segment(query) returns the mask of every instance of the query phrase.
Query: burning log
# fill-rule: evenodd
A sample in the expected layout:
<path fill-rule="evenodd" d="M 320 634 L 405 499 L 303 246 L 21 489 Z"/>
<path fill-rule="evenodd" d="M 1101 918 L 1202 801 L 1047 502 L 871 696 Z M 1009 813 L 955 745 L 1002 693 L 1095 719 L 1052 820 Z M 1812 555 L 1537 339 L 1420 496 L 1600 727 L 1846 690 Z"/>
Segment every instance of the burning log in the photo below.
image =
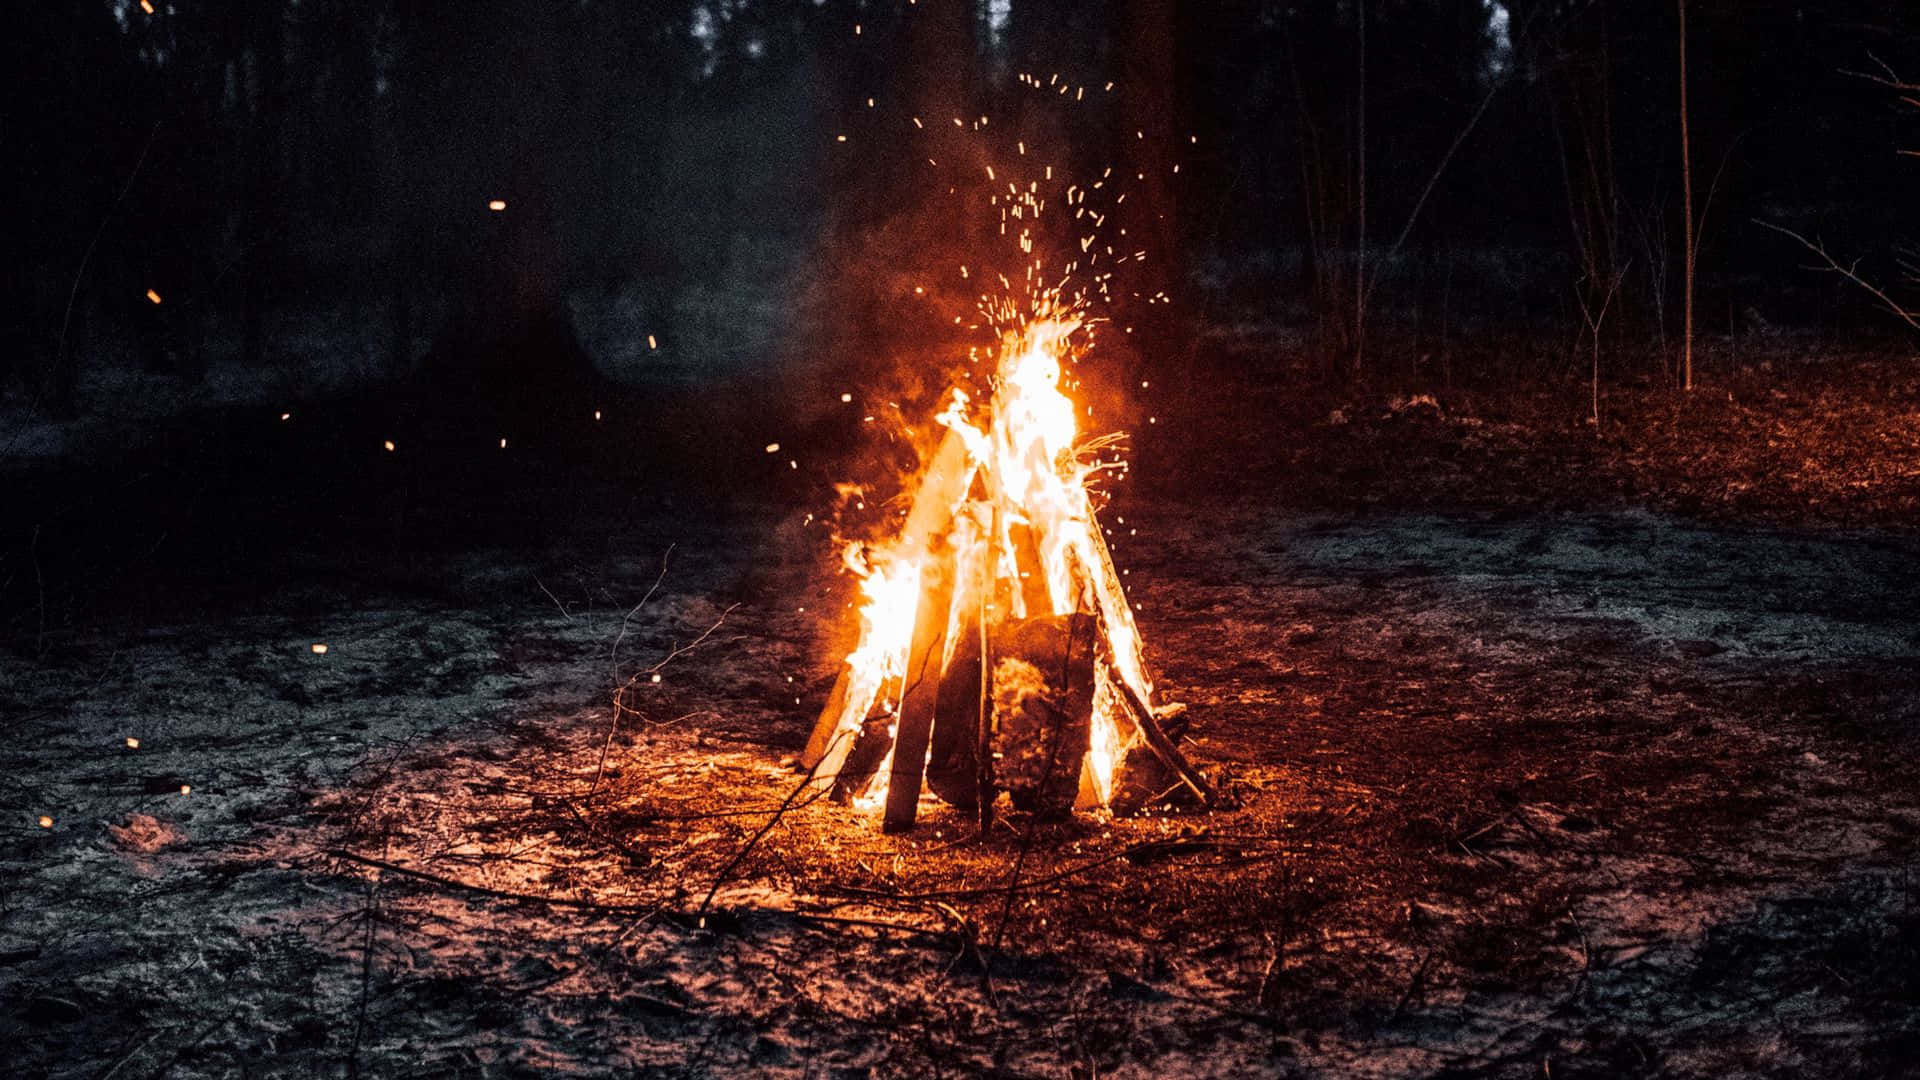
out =
<path fill-rule="evenodd" d="M 1013 624 L 999 642 L 992 674 L 992 719 L 995 775 L 1019 808 L 1050 816 L 1070 812 L 1082 791 L 1083 763 L 1089 751 L 1095 687 L 1095 624 L 1091 616 L 1079 613 L 1063 616 L 1042 616 Z"/>
<path fill-rule="evenodd" d="M 1107 804 L 1117 813 L 1133 813 L 1173 795 L 1184 787 L 1205 806 L 1218 803 L 1217 793 L 1198 771 L 1187 761 L 1163 730 L 1157 713 L 1143 700 L 1130 694 L 1124 694 L 1127 705 L 1143 741 L 1131 749 L 1116 770 L 1116 785 Z"/>
<path fill-rule="evenodd" d="M 922 571 L 920 594 L 893 749 L 884 826 L 891 831 L 913 826 L 931 739 L 937 697 L 943 677 L 952 583 L 947 572 L 951 561 L 936 558 Z"/>
<path fill-rule="evenodd" d="M 976 811 L 992 799 L 982 795 L 992 790 L 991 746 L 986 755 L 981 754 L 983 720 L 990 734 L 991 716 L 985 710 L 987 699 L 981 664 L 982 619 L 978 609 L 960 623 L 964 626 L 940 683 L 927 770 L 927 785 L 938 797 L 962 809 Z"/>
<path fill-rule="evenodd" d="M 847 563 L 862 576 L 861 633 L 799 761 L 840 798 L 883 810 L 888 831 L 912 827 L 923 787 L 988 822 L 1000 790 L 1021 809 L 1049 816 L 1080 807 L 1138 808 L 1184 789 L 1206 804 L 1215 794 L 1159 726 L 1139 634 L 1099 526 L 1086 483 L 1097 469 L 1074 443 L 1076 409 L 1059 387 L 1077 317 L 1055 312 L 1004 336 L 991 402 L 980 410 L 958 388 L 940 422 L 949 429 L 921 479 L 901 534 L 883 548 L 850 547 Z"/>

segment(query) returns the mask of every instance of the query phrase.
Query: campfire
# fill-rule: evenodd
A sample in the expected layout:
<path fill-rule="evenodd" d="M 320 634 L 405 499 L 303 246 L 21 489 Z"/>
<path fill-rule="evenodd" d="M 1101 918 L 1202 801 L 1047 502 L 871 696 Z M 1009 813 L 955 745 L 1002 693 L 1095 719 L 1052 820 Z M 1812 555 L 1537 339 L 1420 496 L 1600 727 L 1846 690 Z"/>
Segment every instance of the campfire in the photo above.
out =
<path fill-rule="evenodd" d="M 845 563 L 860 579 L 859 632 L 799 762 L 817 788 L 856 806 L 882 809 L 889 832 L 913 827 L 923 787 L 989 825 L 1001 792 L 1018 808 L 1049 816 L 1105 806 L 1122 813 L 1178 797 L 1210 802 L 1214 793 L 1167 733 L 1183 711 L 1176 705 L 1157 705 L 1140 635 L 1100 526 L 1090 483 L 1120 464 L 1106 457 L 1114 438 L 1079 439 L 1075 402 L 1066 395 L 1067 366 L 1084 351 L 1092 329 L 1079 307 L 1054 291 L 1020 314 L 1004 304 L 996 321 L 1002 328 L 984 401 L 955 386 L 938 420 L 945 433 L 924 466 L 899 532 L 884 544 L 849 543 Z"/>

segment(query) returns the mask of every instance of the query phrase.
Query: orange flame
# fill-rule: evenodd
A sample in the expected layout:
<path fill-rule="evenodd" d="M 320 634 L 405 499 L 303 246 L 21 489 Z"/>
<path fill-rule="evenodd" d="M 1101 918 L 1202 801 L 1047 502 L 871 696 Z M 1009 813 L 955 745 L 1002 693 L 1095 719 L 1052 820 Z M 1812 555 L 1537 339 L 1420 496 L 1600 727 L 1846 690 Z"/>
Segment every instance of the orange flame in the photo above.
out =
<path fill-rule="evenodd" d="M 950 551 L 957 572 L 945 641 L 957 641 L 964 611 L 990 601 L 979 581 L 1017 579 L 1023 572 L 1012 531 L 1022 526 L 1034 540 L 1045 610 L 1028 610 L 1023 590 L 1011 589 L 1016 618 L 1093 610 L 1107 628 L 1110 663 L 1096 687 L 1090 749 L 1084 768 L 1095 799 L 1103 806 L 1111 797 L 1114 773 L 1133 735 L 1133 725 L 1123 720 L 1125 705 L 1110 680 L 1122 680 L 1144 700 L 1152 693 L 1138 633 L 1103 540 L 1087 485 L 1097 468 L 1081 451 L 1075 405 L 1062 388 L 1065 361 L 1073 355 L 1073 337 L 1084 330 L 1081 316 L 1056 301 L 1039 316 L 1003 333 L 990 402 L 981 408 L 959 387 L 938 419 L 961 449 L 961 462 L 937 459 L 930 469 L 953 471 L 937 485 L 923 482 L 914 513 L 949 522 L 938 536 L 921 534 L 912 521 L 887 545 L 850 544 L 842 554 L 846 567 L 860 579 L 860 642 L 847 658 L 848 686 L 835 724 L 833 741 L 851 743 L 869 715 L 891 716 L 899 706 L 900 682 L 907 666 L 930 551 Z M 871 809 L 884 803 L 891 753 L 854 805 Z M 966 501 L 977 480 L 984 485 L 990 507 Z M 921 507 L 928 498 L 945 499 L 946 506 Z"/>

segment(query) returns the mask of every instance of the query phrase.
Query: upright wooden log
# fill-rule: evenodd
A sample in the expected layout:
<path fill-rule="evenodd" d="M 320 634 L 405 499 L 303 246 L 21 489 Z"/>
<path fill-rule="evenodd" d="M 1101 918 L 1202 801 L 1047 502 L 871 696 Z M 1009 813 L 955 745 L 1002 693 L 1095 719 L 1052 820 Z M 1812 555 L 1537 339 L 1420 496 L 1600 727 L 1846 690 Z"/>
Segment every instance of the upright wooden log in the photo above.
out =
<path fill-rule="evenodd" d="M 1109 648 L 1116 635 L 1124 635 L 1138 656 L 1141 672 L 1148 685 L 1141 688 L 1142 698 L 1151 710 L 1153 691 L 1151 672 L 1147 665 L 1143 641 L 1122 588 L 1116 610 L 1105 611 L 1107 605 L 1098 603 L 1100 596 L 1096 595 L 1096 608 L 1104 611 Z M 1101 527 L 1089 504 L 1086 510 L 1090 524 L 1088 532 L 1098 563 L 1097 567 L 1077 567 L 1081 572 L 1095 576 L 1093 587 L 1097 595 L 1101 592 L 1099 581 L 1110 581 L 1117 586 L 1121 579 L 1113 562 L 1111 551 Z"/>
<path fill-rule="evenodd" d="M 915 821 L 942 676 L 953 575 L 952 558 L 944 553 L 931 553 L 923 561 L 915 623 L 895 735 L 883 825 L 887 832 L 910 830 Z"/>
<path fill-rule="evenodd" d="M 945 531 L 973 479 L 974 469 L 969 463 L 965 444 L 955 433 L 947 431 L 917 489 L 909 515 L 896 542 L 889 551 L 889 557 L 904 566 L 923 560 L 932 541 Z M 836 730 L 844 724 L 853 727 L 865 717 L 847 717 L 849 671 L 844 667 L 797 763 L 801 771 L 814 770 L 835 745 L 843 747 L 854 738 L 850 733 L 836 740 Z M 871 702 L 859 705 L 863 711 Z"/>
<path fill-rule="evenodd" d="M 832 799 L 843 804 L 851 803 L 865 792 L 893 749 L 893 739 L 889 730 L 896 718 L 895 714 L 881 709 L 868 715 L 850 739 L 842 736 L 844 748 L 829 753 L 825 761 L 832 764 Z"/>
<path fill-rule="evenodd" d="M 977 818 L 981 836 L 985 837 L 991 829 L 997 792 L 992 756 L 991 668 L 986 661 L 992 654 L 991 626 L 996 612 L 997 584 L 993 562 L 990 558 L 982 564 L 981 602 L 978 613 L 976 652 L 981 659 L 977 667 L 978 689 L 976 702 L 974 763 L 976 771 L 975 795 Z M 998 543 L 1000 512 L 997 503 L 993 511 L 990 545 Z"/>
<path fill-rule="evenodd" d="M 828 754 L 841 714 L 845 711 L 851 673 L 851 667 L 843 662 L 834 685 L 820 716 L 798 761 L 798 768 L 803 771 L 815 769 Z"/>
<path fill-rule="evenodd" d="M 1015 523 L 1008 526 L 1008 540 L 1013 551 L 1018 572 L 1015 584 L 1021 601 L 1021 609 L 1014 614 L 1025 619 L 1054 614 L 1050 591 L 1034 531 L 1025 524 Z"/>
<path fill-rule="evenodd" d="M 925 785 L 949 804 L 972 811 L 978 803 L 977 736 L 978 720 L 981 709 L 982 677 L 980 642 L 977 625 L 980 619 L 979 606 L 969 603 L 959 619 L 949 619 L 958 629 L 957 640 L 949 642 L 951 657 L 939 682 Z"/>
<path fill-rule="evenodd" d="M 1216 805 L 1218 798 L 1212 787 L 1181 753 L 1160 727 L 1150 698 L 1117 671 L 1110 671 L 1111 683 L 1125 706 L 1124 717 L 1131 721 L 1132 732 L 1122 727 L 1123 743 L 1129 740 L 1125 737 L 1136 733 L 1153 757 L 1182 785 L 1188 788 L 1203 805 Z M 1141 641 L 1130 612 L 1123 607 L 1111 612 L 1108 605 L 1100 602 L 1096 580 L 1094 612 L 1101 633 L 1110 651 L 1117 636 L 1125 633 L 1138 649 Z M 1093 532 L 1096 553 L 1100 560 L 1099 570 L 1116 582 L 1109 552 L 1097 528 Z M 1079 573 L 1096 572 L 1073 559 L 1073 570 Z M 1124 768 L 1125 761 L 1115 764 Z"/>

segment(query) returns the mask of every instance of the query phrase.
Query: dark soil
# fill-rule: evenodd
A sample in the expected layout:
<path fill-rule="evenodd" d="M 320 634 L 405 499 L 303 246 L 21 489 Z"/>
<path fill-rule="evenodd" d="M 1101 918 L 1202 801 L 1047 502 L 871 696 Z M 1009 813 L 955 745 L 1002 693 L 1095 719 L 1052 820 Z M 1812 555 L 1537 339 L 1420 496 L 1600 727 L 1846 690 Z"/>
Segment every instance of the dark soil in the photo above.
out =
<path fill-rule="evenodd" d="M 1653 388 L 1610 393 L 1596 432 L 1580 388 L 1360 391 L 1307 379 L 1274 344 L 1222 339 L 1184 393 L 1146 402 L 1134 473 L 1105 513 L 1165 695 L 1190 705 L 1189 755 L 1223 785 L 1231 804 L 1040 824 L 1010 812 L 984 837 L 959 812 L 929 802 L 918 832 L 891 837 L 853 809 L 797 797 L 791 769 L 849 630 L 825 525 L 834 436 L 783 432 L 764 392 L 741 390 L 738 406 L 664 394 L 623 400 L 614 432 L 516 454 L 452 423 L 380 447 L 394 421 L 370 398 L 276 416 L 197 416 L 125 453 L 11 474 L 0 667 L 6 824 L 0 834 L 0 1035 L 21 1075 L 919 1075 L 1844 1076 L 1901 1074 L 1920 1050 L 1920 790 L 1912 771 L 1920 725 L 1920 535 L 1920 367 L 1890 355 L 1758 368 L 1685 397 Z"/>

